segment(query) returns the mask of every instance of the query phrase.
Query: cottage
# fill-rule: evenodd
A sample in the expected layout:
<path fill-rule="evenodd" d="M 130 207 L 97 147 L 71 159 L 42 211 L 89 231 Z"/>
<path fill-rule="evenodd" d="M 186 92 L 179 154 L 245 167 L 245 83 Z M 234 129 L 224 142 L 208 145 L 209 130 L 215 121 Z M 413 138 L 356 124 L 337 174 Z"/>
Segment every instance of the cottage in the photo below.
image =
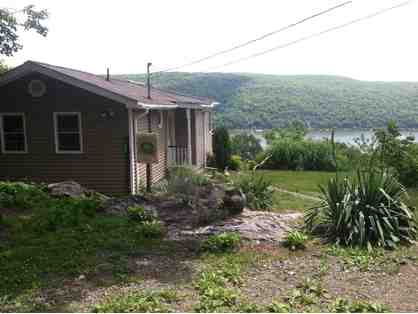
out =
<path fill-rule="evenodd" d="M 25 179 L 44 182 L 53 182 L 72 179 L 89 188 L 112 195 L 135 194 L 145 182 L 146 174 L 146 165 L 139 160 L 137 154 L 137 140 L 139 135 L 151 131 L 157 135 L 157 161 L 151 165 L 151 179 L 154 184 L 164 177 L 168 166 L 188 164 L 197 167 L 205 166 L 207 154 L 211 152 L 211 112 L 215 103 L 210 100 L 187 96 L 152 88 L 149 99 L 146 86 L 140 83 L 108 77 L 103 77 L 72 69 L 32 61 L 28 61 L 0 77 L 0 180 L 8 180 Z"/>

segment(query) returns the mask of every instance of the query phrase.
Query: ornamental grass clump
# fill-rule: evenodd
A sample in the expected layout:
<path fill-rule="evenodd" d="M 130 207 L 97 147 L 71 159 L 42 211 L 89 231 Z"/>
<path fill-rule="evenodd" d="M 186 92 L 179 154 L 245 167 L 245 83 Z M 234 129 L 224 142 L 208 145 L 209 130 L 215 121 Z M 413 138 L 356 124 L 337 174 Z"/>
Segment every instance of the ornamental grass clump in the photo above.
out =
<path fill-rule="evenodd" d="M 305 215 L 305 225 L 310 232 L 319 234 L 328 242 L 335 243 L 341 245 L 366 247 L 370 250 L 374 247 L 394 248 L 403 243 L 412 243 L 417 237 L 417 226 L 414 209 L 406 205 L 403 201 L 407 196 L 406 190 L 397 180 L 395 176 L 388 172 L 371 170 L 362 172 L 358 170 L 355 180 L 334 178 L 329 181 L 327 186 L 321 188 L 322 195 L 320 205 L 308 210 Z"/>

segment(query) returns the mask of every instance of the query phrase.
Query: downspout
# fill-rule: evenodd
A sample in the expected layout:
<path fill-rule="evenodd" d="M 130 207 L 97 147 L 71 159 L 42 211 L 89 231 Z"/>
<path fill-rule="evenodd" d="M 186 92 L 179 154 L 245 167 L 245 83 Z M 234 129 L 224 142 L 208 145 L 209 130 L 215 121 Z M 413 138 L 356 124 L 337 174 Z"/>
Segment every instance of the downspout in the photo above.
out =
<path fill-rule="evenodd" d="M 134 146 L 135 148 L 134 139 L 134 130 L 133 115 L 133 111 L 132 109 L 128 109 L 128 117 L 129 123 L 128 121 L 129 127 L 129 147 L 130 167 L 130 191 L 131 195 L 135 195 L 136 191 L 135 184 L 135 179 L 134 175 L 135 171 L 135 157 Z"/>

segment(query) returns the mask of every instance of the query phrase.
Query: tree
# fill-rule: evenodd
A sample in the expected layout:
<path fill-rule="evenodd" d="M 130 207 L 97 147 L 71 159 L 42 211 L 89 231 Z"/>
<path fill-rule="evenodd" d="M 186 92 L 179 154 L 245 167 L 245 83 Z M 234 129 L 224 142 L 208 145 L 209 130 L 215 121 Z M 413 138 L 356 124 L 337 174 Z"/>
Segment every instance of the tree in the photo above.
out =
<path fill-rule="evenodd" d="M 215 130 L 214 139 L 214 151 L 216 167 L 220 170 L 224 170 L 228 166 L 231 156 L 231 143 L 229 134 L 228 130 L 224 127 L 220 127 Z"/>
<path fill-rule="evenodd" d="M 18 30 L 22 29 L 26 31 L 33 30 L 42 36 L 46 36 L 48 32 L 48 28 L 41 23 L 49 17 L 47 10 L 35 10 L 35 5 L 29 5 L 20 10 L 14 10 L 7 8 L 0 8 L 0 55 L 11 56 L 23 48 L 23 47 L 19 40 Z M 23 19 L 19 18 L 23 14 Z"/>
<path fill-rule="evenodd" d="M 232 137 L 231 143 L 232 147 L 232 153 L 235 155 L 239 155 L 242 159 L 247 160 L 254 160 L 257 154 L 262 151 L 262 147 L 259 140 L 252 134 L 239 134 Z"/>
<path fill-rule="evenodd" d="M 8 67 L 4 62 L 3 60 L 0 60 L 0 75 L 1 75 L 7 71 L 8 71 L 9 68 Z"/>

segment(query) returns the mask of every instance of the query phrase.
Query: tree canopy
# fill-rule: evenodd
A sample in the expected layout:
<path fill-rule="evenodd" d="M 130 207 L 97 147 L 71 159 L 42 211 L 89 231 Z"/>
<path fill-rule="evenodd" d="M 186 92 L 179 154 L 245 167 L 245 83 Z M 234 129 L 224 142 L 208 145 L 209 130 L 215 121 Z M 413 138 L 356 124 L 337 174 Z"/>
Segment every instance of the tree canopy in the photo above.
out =
<path fill-rule="evenodd" d="M 8 8 L 0 8 L 0 55 L 11 56 L 23 48 L 23 46 L 20 42 L 18 32 L 20 28 L 26 31 L 33 30 L 42 36 L 46 36 L 48 32 L 48 28 L 42 23 L 50 16 L 46 10 L 36 10 L 34 5 L 29 5 L 21 9 L 16 10 Z"/>
<path fill-rule="evenodd" d="M 399 128 L 418 128 L 418 82 L 375 82 L 361 81 L 343 77 L 318 75 L 292 75 L 288 76 L 241 73 L 189 73 L 171 72 L 156 76 L 152 81 L 154 86 L 202 97 L 209 97 L 221 103 L 216 109 L 215 119 L 218 125 L 224 125 L 229 128 L 241 129 L 246 128 L 260 128 L 264 129 L 289 127 L 292 121 L 301 121 L 308 128 L 369 128 L 383 127 L 391 120 L 395 120 Z M 132 79 L 143 80 L 144 76 L 140 75 L 124 75 Z"/>

